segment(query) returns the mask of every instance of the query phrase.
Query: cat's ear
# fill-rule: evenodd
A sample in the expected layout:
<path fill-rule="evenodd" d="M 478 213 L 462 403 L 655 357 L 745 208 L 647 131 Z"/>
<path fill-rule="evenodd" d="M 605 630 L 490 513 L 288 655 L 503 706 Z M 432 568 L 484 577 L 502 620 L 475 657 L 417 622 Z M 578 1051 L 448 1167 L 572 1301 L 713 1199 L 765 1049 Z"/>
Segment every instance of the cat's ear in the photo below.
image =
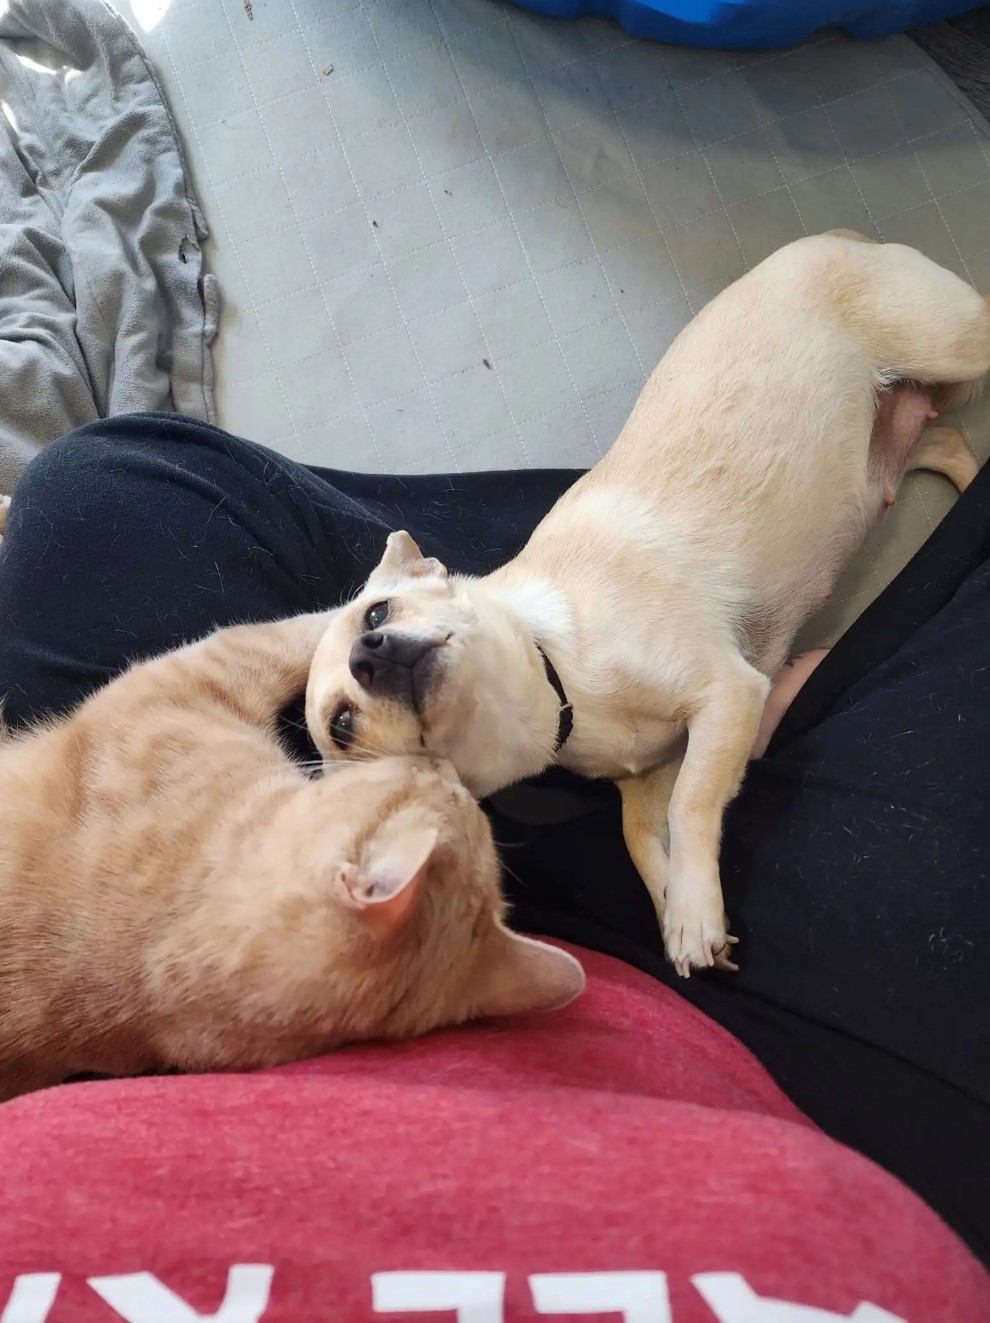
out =
<path fill-rule="evenodd" d="M 383 936 L 395 931 L 413 915 L 421 897 L 429 863 L 438 839 L 437 829 L 430 827 L 411 827 L 390 833 L 382 843 L 372 843 L 367 849 L 359 866 L 347 866 L 342 871 L 341 876 L 348 902 L 372 930 Z"/>
<path fill-rule="evenodd" d="M 369 577 L 368 586 L 372 587 L 379 583 L 411 577 L 435 577 L 446 580 L 448 571 L 437 558 L 424 557 L 417 544 L 407 531 L 398 531 L 389 535 L 382 560 Z"/>
<path fill-rule="evenodd" d="M 536 1010 L 556 1009 L 567 1005 L 585 989 L 584 969 L 575 958 L 559 948 L 502 929 L 478 974 L 478 983 L 473 990 L 475 1014 L 482 1017 L 495 1017 Z"/>

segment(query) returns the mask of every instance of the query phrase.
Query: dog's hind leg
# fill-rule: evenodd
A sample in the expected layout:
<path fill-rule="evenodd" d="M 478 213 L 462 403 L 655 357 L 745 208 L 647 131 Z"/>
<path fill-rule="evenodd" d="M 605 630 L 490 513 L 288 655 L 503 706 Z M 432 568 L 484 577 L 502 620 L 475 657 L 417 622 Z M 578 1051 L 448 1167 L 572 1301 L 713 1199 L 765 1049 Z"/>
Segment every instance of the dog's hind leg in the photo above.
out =
<path fill-rule="evenodd" d="M 978 474 L 980 466 L 963 435 L 957 428 L 946 426 L 925 429 L 917 445 L 910 454 L 906 467 L 907 471 L 925 470 L 942 474 L 950 480 L 960 493 L 964 491 Z"/>
<path fill-rule="evenodd" d="M 844 243 L 843 259 L 834 266 L 833 300 L 844 321 L 855 331 L 879 373 L 925 383 L 945 383 L 950 387 L 979 382 L 990 370 L 990 304 L 962 279 L 911 248 L 897 244 Z M 946 407 L 941 398 L 937 407 Z"/>

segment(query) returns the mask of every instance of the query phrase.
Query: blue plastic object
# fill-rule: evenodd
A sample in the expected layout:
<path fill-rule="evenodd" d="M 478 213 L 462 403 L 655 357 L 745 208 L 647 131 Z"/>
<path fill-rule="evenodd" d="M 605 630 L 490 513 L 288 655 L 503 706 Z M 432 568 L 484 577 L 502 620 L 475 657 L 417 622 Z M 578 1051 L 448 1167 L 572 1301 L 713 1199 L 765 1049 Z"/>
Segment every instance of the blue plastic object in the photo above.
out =
<path fill-rule="evenodd" d="M 837 28 L 857 37 L 878 37 L 957 15 L 975 7 L 973 0 L 513 0 L 518 6 L 557 18 L 573 18 L 586 14 L 613 19 L 631 36 L 675 44 L 732 49 L 753 49 L 795 46 L 823 28 Z"/>

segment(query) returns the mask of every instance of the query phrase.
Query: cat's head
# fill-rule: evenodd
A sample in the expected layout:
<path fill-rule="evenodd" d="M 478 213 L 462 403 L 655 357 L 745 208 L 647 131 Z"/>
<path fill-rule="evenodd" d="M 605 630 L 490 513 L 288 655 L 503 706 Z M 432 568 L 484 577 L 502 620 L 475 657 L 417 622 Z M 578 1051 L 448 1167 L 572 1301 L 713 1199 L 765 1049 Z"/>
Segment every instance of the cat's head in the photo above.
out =
<path fill-rule="evenodd" d="M 286 804 L 283 826 L 288 857 L 280 862 L 293 882 L 285 902 L 298 916 L 299 969 L 323 967 L 322 997 L 347 1040 L 410 1036 L 463 1021 L 564 1006 L 582 991 L 585 977 L 578 961 L 560 949 L 513 933 L 506 925 L 498 859 L 487 818 L 446 761 L 414 755 L 338 765 Z"/>

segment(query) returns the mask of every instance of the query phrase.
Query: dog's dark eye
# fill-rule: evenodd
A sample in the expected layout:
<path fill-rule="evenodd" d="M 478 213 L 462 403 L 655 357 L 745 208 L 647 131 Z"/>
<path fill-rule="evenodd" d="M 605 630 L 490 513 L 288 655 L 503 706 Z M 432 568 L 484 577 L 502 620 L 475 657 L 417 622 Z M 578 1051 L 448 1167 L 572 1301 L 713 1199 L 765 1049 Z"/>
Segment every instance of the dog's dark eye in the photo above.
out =
<path fill-rule="evenodd" d="M 373 631 L 380 628 L 388 618 L 390 611 L 389 601 L 382 601 L 372 605 L 365 614 L 364 623 L 366 630 Z"/>
<path fill-rule="evenodd" d="M 342 706 L 334 715 L 329 726 L 330 734 L 334 744 L 343 751 L 349 748 L 354 741 L 353 710 L 350 706 Z"/>

